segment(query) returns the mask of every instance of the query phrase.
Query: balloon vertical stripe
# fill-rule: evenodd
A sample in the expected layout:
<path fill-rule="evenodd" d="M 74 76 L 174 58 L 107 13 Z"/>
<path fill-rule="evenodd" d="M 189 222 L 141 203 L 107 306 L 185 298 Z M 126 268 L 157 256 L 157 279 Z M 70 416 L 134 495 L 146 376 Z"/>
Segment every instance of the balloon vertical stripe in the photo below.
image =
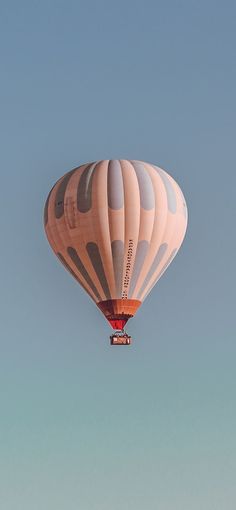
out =
<path fill-rule="evenodd" d="M 57 255 L 59 259 L 61 262 L 70 273 L 77 281 L 90 296 L 93 300 L 93 296 L 92 294 L 84 285 L 80 278 L 76 274 L 67 262 L 63 256 L 59 251 L 57 254 Z"/>
<path fill-rule="evenodd" d="M 44 224 L 45 228 L 48 222 L 48 207 L 49 201 L 51 194 L 53 188 L 52 188 L 47 198 L 44 209 Z"/>
<path fill-rule="evenodd" d="M 77 206 L 79 211 L 83 213 L 87 212 L 91 209 L 92 205 L 92 185 L 94 172 L 96 165 L 97 164 L 90 164 L 84 169 L 79 181 L 77 199 Z"/>
<path fill-rule="evenodd" d="M 136 161 L 132 161 L 132 165 L 134 168 L 137 178 L 139 187 L 140 197 L 140 206 L 146 210 L 154 209 L 153 208 L 155 204 L 155 201 L 152 183 L 148 173 L 147 172 L 142 162 Z"/>
<path fill-rule="evenodd" d="M 134 267 L 131 280 L 129 291 L 129 298 L 132 298 L 137 282 L 140 273 L 143 266 L 144 261 L 149 248 L 149 243 L 145 240 L 141 240 L 143 241 L 139 241 L 136 253 Z"/>
<path fill-rule="evenodd" d="M 148 285 L 151 279 L 158 267 L 162 261 L 168 246 L 166 243 L 163 243 L 159 248 L 155 258 L 149 271 L 146 277 L 138 294 L 137 297 L 139 299 L 144 291 L 145 291 L 145 289 Z"/>
<path fill-rule="evenodd" d="M 113 160 L 109 161 L 108 168 L 107 187 L 108 185 L 108 204 L 111 209 L 117 210 L 122 208 L 124 203 L 124 197 L 123 182 L 121 168 L 119 160 Z"/>
<path fill-rule="evenodd" d="M 171 213 L 175 214 L 176 212 L 176 197 L 175 192 L 169 177 L 167 175 L 164 171 L 156 167 L 154 167 L 160 176 L 164 184 L 166 191 L 167 198 L 168 204 L 168 208 Z"/>
<path fill-rule="evenodd" d="M 152 289 L 171 263 L 175 256 L 177 252 L 177 249 L 174 249 L 171 254 L 168 258 L 158 275 L 156 277 L 150 288 L 147 288 L 146 291 L 142 297 L 142 300 L 144 300 L 149 293 L 150 293 Z"/>
<path fill-rule="evenodd" d="M 68 246 L 67 251 L 71 259 L 91 289 L 99 301 L 101 300 L 101 297 L 96 288 L 79 256 L 77 252 L 74 248 Z"/>
<path fill-rule="evenodd" d="M 120 240 L 116 240 L 111 243 L 113 261 L 114 273 L 116 285 L 116 291 L 119 296 L 122 294 L 122 278 L 123 270 L 124 248 L 124 242 Z"/>
<path fill-rule="evenodd" d="M 55 200 L 55 215 L 57 219 L 61 218 L 63 216 L 64 212 L 64 199 L 67 185 L 71 176 L 78 169 L 73 169 L 73 170 L 67 173 L 61 181 L 57 189 Z"/>
<path fill-rule="evenodd" d="M 110 291 L 108 285 L 106 277 L 103 266 L 102 260 L 100 254 L 99 249 L 96 243 L 91 242 L 87 244 L 86 248 L 90 259 L 94 268 L 95 272 L 96 272 L 102 287 L 107 299 L 111 299 Z"/>

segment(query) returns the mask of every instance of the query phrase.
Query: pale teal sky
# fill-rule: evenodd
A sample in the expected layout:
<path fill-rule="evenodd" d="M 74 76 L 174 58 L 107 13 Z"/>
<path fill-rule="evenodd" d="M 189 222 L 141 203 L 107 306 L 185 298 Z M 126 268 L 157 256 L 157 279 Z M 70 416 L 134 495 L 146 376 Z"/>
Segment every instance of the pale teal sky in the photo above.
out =
<path fill-rule="evenodd" d="M 0 169 L 1 177 L 1 267 L 0 414 L 0 500 L 2 510 L 236 510 L 236 395 L 235 357 L 236 353 L 235 288 L 235 199 L 236 177 L 235 129 L 236 119 L 235 91 L 236 87 L 235 49 L 236 4 L 232 1 L 88 1 L 5 1 L 0 3 L 1 135 Z M 42 220 L 44 201 L 54 182 L 69 169 L 88 161 L 112 158 L 139 159 L 157 164 L 167 170 L 182 187 L 189 208 L 189 228 L 185 242 L 177 257 L 128 327 L 135 341 L 131 348 L 111 348 L 108 343 L 109 326 L 94 305 L 53 256 L 44 234 Z"/>

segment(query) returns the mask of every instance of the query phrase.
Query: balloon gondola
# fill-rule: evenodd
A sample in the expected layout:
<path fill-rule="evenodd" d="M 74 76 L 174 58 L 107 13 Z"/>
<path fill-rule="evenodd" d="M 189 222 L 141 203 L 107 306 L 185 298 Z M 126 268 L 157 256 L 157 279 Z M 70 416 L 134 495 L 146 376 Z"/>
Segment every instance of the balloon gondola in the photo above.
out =
<path fill-rule="evenodd" d="M 130 345 L 132 341 L 131 336 L 127 334 L 128 333 L 124 330 L 118 330 L 120 331 L 116 331 L 113 335 L 110 336 L 110 344 L 113 345 Z"/>
<path fill-rule="evenodd" d="M 129 319 L 135 315 L 141 304 L 172 261 L 181 245 L 185 235 L 187 224 L 187 210 L 185 200 L 181 190 L 173 178 L 160 168 L 151 164 L 139 161 L 117 160 L 105 160 L 82 165 L 72 170 L 59 179 L 50 192 L 45 205 L 44 222 L 47 238 L 54 252 L 64 266 L 91 297 L 110 324 L 112 328 L 121 332 Z"/>

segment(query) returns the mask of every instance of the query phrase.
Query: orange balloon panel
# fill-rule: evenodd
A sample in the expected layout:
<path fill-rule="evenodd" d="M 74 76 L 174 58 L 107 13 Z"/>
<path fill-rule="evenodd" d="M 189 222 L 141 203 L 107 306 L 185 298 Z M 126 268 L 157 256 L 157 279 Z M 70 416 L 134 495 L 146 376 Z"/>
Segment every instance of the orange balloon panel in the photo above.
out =
<path fill-rule="evenodd" d="M 171 262 L 180 247 L 185 235 L 187 224 L 187 209 L 183 195 L 178 185 L 165 171 L 151 164 L 138 161 L 118 160 L 105 160 L 80 166 L 64 175 L 53 187 L 46 201 L 44 218 L 47 237 L 52 248 L 63 264 L 93 299 L 114 328 L 122 329 L 128 318 L 133 316 L 140 305 Z"/>

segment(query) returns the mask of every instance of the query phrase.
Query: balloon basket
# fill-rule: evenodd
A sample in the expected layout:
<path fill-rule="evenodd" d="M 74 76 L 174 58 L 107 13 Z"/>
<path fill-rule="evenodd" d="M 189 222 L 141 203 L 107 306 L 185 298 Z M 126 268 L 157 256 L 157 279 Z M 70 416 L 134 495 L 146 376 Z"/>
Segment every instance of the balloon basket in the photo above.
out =
<path fill-rule="evenodd" d="M 110 345 L 130 345 L 132 341 L 132 338 L 124 331 L 117 331 L 117 332 L 110 336 Z"/>

